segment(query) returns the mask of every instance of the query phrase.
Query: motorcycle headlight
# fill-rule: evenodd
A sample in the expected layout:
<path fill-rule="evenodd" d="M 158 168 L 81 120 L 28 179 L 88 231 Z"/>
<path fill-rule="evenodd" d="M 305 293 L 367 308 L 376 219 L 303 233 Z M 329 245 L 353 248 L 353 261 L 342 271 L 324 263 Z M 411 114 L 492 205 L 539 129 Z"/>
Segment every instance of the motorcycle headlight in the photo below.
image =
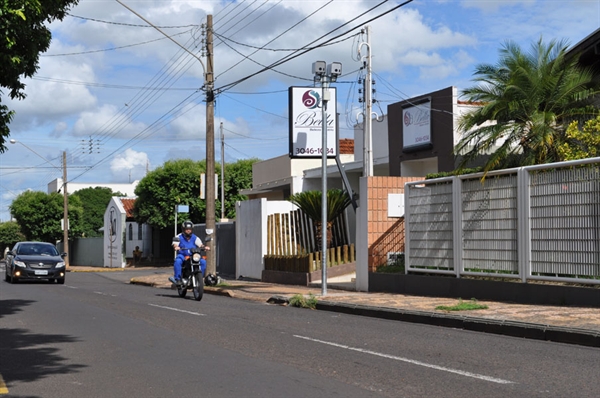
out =
<path fill-rule="evenodd" d="M 65 267 L 65 262 L 60 262 L 56 264 L 55 267 L 56 268 L 60 268 Z"/>
<path fill-rule="evenodd" d="M 19 267 L 26 268 L 26 266 L 24 262 L 15 260 L 14 262 L 14 266 L 15 265 Z"/>
<path fill-rule="evenodd" d="M 192 261 L 197 263 L 200 262 L 201 258 L 201 257 L 200 253 L 193 253 L 192 257 Z"/>

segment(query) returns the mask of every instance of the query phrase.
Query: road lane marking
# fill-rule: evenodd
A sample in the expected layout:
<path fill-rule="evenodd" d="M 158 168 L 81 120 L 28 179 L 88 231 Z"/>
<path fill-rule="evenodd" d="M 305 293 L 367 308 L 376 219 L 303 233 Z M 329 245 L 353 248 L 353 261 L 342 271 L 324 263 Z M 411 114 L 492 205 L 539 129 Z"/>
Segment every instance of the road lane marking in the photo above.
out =
<path fill-rule="evenodd" d="M 102 292 L 96 291 L 93 292 L 93 293 L 106 296 L 117 297 L 117 295 L 110 294 Z"/>
<path fill-rule="evenodd" d="M 293 335 L 295 337 L 310 341 L 345 349 L 382 357 L 412 364 L 429 368 L 473 378 L 500 384 L 514 384 L 515 382 L 483 375 L 473 373 L 426 363 L 418 361 L 391 355 L 380 353 L 373 351 L 348 346 L 331 342 L 324 341 L 303 336 L 297 335 Z"/>
<path fill-rule="evenodd" d="M 151 306 L 166 309 L 174 311 L 181 312 L 193 315 L 200 316 L 206 316 L 206 314 L 199 313 L 195 312 L 188 311 L 175 308 L 158 305 L 152 304 L 148 304 Z"/>
<path fill-rule="evenodd" d="M 9 392 L 7 387 L 1 374 L 0 375 L 0 395 L 7 394 Z"/>

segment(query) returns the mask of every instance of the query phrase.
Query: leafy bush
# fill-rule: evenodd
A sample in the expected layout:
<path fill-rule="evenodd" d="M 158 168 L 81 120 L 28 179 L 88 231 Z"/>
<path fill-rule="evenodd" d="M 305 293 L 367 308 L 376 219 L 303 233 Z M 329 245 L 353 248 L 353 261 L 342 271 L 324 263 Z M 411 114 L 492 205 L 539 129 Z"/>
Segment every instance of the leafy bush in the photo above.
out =
<path fill-rule="evenodd" d="M 289 299 L 289 305 L 295 307 L 315 309 L 318 300 L 311 292 L 307 299 L 304 295 L 298 294 L 295 295 Z"/>

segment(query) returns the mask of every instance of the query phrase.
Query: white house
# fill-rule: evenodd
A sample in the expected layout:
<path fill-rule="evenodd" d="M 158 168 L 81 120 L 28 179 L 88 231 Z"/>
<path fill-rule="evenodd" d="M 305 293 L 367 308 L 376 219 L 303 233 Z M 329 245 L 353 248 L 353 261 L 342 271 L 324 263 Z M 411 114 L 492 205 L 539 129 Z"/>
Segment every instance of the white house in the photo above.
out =
<path fill-rule="evenodd" d="M 135 198 L 112 197 L 106 210 L 104 216 L 104 238 L 103 242 L 104 250 L 104 267 L 117 268 L 124 268 L 127 263 L 126 258 L 131 258 L 134 249 L 137 245 L 143 253 L 141 257 L 147 257 L 152 251 L 152 228 L 146 224 L 139 224 L 133 220 L 133 206 Z"/>

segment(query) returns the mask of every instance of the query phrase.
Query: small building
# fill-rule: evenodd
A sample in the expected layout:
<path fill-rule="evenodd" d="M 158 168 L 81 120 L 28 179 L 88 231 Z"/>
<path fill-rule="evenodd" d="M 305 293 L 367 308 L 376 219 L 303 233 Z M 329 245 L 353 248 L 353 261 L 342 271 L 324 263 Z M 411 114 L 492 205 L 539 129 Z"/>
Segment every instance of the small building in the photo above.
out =
<path fill-rule="evenodd" d="M 124 268 L 127 264 L 127 259 L 133 258 L 133 251 L 137 245 L 142 251 L 142 258 L 148 257 L 152 251 L 152 228 L 146 224 L 138 224 L 133 217 L 133 206 L 136 198 L 129 197 L 125 198 L 121 197 L 112 197 L 106 210 L 104 216 L 104 238 L 103 242 L 104 254 L 104 267 L 115 268 Z"/>

